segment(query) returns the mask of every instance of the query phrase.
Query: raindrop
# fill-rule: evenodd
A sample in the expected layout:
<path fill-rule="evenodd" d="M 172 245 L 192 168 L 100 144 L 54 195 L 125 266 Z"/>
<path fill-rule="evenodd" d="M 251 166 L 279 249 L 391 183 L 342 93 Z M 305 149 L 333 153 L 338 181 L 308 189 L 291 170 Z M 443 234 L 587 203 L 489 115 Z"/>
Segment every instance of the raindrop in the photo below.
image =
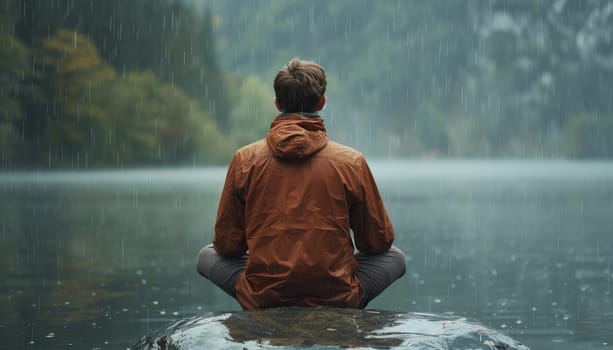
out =
<path fill-rule="evenodd" d="M 121 242 L 121 259 L 122 263 L 124 261 L 125 245 L 125 237 L 122 237 Z"/>

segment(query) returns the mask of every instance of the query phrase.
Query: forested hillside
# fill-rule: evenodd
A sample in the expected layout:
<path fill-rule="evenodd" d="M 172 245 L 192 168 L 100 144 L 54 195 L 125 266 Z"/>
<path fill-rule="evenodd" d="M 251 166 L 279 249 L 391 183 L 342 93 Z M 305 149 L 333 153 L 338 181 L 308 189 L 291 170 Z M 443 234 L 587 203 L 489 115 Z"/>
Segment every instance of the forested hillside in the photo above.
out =
<path fill-rule="evenodd" d="M 209 13 L 195 13 L 182 2 L 161 0 L 49 1 L 27 0 L 1 0 L 0 12 L 0 68 L 2 83 L 0 98 L 0 160 L 4 168 L 36 167 L 43 168 L 70 167 L 120 167 L 153 164 L 188 164 L 226 161 L 234 146 L 228 141 L 230 105 L 224 88 L 226 81 L 216 62 Z"/>
<path fill-rule="evenodd" d="M 226 161 L 236 147 L 263 137 L 275 113 L 272 102 L 272 81 L 277 70 L 294 56 L 318 61 L 326 68 L 329 79 L 328 106 L 323 112 L 331 137 L 377 157 L 541 157 L 608 158 L 613 157 L 613 3 L 602 0 L 367 1 L 363 0 L 306 1 L 184 0 L 0 0 L 0 165 L 1 169 L 115 167 L 173 164 L 206 164 Z"/>
<path fill-rule="evenodd" d="M 211 2 L 217 24 L 214 31 L 222 67 L 243 74 L 258 74 L 271 81 L 275 71 L 293 56 L 321 61 L 330 76 L 329 107 L 328 112 L 335 136 L 381 156 L 416 157 L 613 157 L 613 39 L 611 28 L 613 21 L 613 2 L 600 0 L 554 1 L 527 0 L 523 1 L 495 0 L 461 1 L 436 0 L 422 1 L 374 1 L 352 0 L 320 1 L 229 0 Z"/>

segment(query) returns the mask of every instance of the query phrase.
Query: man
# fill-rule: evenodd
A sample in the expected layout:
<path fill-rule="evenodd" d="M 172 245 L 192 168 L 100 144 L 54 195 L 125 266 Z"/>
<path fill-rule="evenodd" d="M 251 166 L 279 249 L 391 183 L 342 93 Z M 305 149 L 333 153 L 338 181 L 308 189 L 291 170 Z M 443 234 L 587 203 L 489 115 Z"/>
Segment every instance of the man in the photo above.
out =
<path fill-rule="evenodd" d="M 243 309 L 265 308 L 283 306 L 324 306 L 362 308 L 406 271 L 405 255 L 393 245 L 394 232 L 371 172 L 363 156 L 353 149 L 328 140 L 323 120 L 318 113 L 325 105 L 326 76 L 322 67 L 315 63 L 294 58 L 278 72 L 274 81 L 275 103 L 281 114 L 275 118 L 265 139 L 239 149 L 230 163 L 218 210 L 213 243 L 199 251 L 197 271 L 237 299 Z M 355 254 L 350 229 L 354 235 L 355 246 L 360 253 Z"/>

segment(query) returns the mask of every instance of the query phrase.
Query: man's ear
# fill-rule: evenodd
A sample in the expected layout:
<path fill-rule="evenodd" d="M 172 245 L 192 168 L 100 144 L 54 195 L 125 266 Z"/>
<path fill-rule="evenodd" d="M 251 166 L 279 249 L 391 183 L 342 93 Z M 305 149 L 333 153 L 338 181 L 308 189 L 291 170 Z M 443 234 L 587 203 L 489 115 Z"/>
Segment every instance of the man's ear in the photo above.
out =
<path fill-rule="evenodd" d="M 279 112 L 284 112 L 279 103 L 275 95 L 274 99 L 274 103 Z"/>
<path fill-rule="evenodd" d="M 323 110 L 324 107 L 326 102 L 326 95 L 323 95 L 320 101 L 317 105 L 315 109 L 317 110 L 315 111 L 319 111 Z"/>

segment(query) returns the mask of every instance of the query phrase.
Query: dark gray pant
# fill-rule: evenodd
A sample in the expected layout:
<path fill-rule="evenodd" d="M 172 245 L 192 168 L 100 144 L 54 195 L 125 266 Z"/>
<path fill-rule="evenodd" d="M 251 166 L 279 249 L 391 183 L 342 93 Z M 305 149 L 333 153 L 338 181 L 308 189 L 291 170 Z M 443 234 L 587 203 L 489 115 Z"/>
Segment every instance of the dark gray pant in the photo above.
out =
<path fill-rule="evenodd" d="M 406 270 L 406 258 L 403 252 L 393 245 L 388 251 L 380 254 L 370 254 L 358 253 L 355 255 L 358 265 L 357 269 L 355 273 L 361 282 L 363 293 L 363 297 L 360 308 L 365 308 L 369 302 L 379 295 L 390 285 L 404 274 Z M 197 270 L 204 277 L 208 279 L 227 293 L 236 299 L 235 286 L 238 278 L 241 272 L 245 269 L 247 256 L 236 258 L 226 258 L 219 256 L 211 245 L 207 245 L 199 252 L 197 263 Z"/>

